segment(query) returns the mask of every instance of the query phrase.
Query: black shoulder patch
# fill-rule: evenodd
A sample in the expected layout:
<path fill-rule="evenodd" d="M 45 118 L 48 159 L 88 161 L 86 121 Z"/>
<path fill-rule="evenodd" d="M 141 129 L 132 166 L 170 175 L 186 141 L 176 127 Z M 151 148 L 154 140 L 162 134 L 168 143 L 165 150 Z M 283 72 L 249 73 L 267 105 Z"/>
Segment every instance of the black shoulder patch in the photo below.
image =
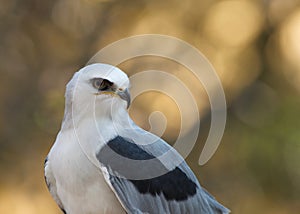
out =
<path fill-rule="evenodd" d="M 185 200 L 189 197 L 195 195 L 197 190 L 197 185 L 190 179 L 186 175 L 182 170 L 177 167 L 176 168 L 163 175 L 154 178 L 142 180 L 129 180 L 141 194 L 150 194 L 154 196 L 161 194 L 168 200 L 173 200 L 180 201 Z M 107 145 L 102 148 L 97 155 L 98 160 L 105 165 L 109 167 L 114 168 L 114 160 L 109 160 L 108 154 L 110 149 L 119 154 L 127 158 L 138 160 L 146 160 L 155 158 L 154 156 L 148 153 L 136 144 L 129 141 L 119 136 L 107 142 Z M 124 180 L 124 178 L 117 178 L 119 181 Z"/>
<path fill-rule="evenodd" d="M 48 157 L 47 155 L 44 161 L 44 167 L 45 167 L 48 161 Z"/>
<path fill-rule="evenodd" d="M 162 193 L 167 200 L 174 200 L 179 201 L 186 200 L 190 196 L 192 196 L 196 194 L 197 185 L 187 177 L 185 173 L 177 167 L 175 169 L 165 174 L 155 178 L 143 180 L 130 180 L 135 186 L 139 191 L 139 192 L 144 194 L 149 193 L 154 196 Z"/>
<path fill-rule="evenodd" d="M 44 161 L 44 178 L 47 186 L 49 190 L 51 189 L 51 185 L 46 176 L 45 169 L 45 168 L 47 165 L 48 160 L 48 156 L 47 156 Z"/>
<path fill-rule="evenodd" d="M 149 154 L 137 145 L 122 137 L 118 136 L 117 137 L 109 141 L 107 144 L 110 148 L 111 149 L 120 155 L 121 155 L 124 157 L 136 160 L 147 160 L 155 158 L 153 155 Z"/>

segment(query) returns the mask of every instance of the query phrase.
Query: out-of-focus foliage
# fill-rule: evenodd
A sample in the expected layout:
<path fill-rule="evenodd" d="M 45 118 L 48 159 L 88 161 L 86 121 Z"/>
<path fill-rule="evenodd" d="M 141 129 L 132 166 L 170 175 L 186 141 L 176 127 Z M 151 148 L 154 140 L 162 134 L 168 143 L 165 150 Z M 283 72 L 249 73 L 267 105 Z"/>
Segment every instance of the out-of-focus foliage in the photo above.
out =
<path fill-rule="evenodd" d="M 300 0 L 218 0 L 160 1 L 134 0 L 130 1 L 96 0 L 60 0 L 46 1 L 30 0 L 24 1 L 12 0 L 8 1 L 0 0 L 0 97 L 0 213 L 60 213 L 46 188 L 43 178 L 43 160 L 55 139 L 63 114 L 65 85 L 75 71 L 84 65 L 93 54 L 106 45 L 119 39 L 136 34 L 153 33 L 165 34 L 178 37 L 195 46 L 207 56 L 217 70 L 224 87 L 228 104 L 228 120 L 222 143 L 214 157 L 204 166 L 198 166 L 197 162 L 209 125 L 208 100 L 202 87 L 194 83 L 193 77 L 181 66 L 167 60 L 142 57 L 124 63 L 119 66 L 130 75 L 145 69 L 163 68 L 181 78 L 193 92 L 202 114 L 201 129 L 197 145 L 187 160 L 204 186 L 235 213 L 298 213 L 300 209 L 300 96 Z M 135 100 L 130 112 L 137 123 L 149 129 L 147 117 L 152 111 L 158 110 L 164 112 L 168 123 L 164 139 L 171 141 L 177 137 L 180 121 L 175 103 L 167 97 L 156 93 L 147 93 Z"/>

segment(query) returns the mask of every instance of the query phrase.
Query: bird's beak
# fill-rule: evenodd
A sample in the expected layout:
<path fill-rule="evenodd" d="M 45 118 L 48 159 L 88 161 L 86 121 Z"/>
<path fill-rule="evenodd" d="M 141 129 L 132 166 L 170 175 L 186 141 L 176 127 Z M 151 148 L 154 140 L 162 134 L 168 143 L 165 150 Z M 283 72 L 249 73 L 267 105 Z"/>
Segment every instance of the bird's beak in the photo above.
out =
<path fill-rule="evenodd" d="M 129 108 L 131 100 L 130 94 L 128 89 L 126 89 L 121 91 L 117 90 L 116 94 L 120 96 L 120 98 L 126 101 L 127 103 L 127 109 Z"/>

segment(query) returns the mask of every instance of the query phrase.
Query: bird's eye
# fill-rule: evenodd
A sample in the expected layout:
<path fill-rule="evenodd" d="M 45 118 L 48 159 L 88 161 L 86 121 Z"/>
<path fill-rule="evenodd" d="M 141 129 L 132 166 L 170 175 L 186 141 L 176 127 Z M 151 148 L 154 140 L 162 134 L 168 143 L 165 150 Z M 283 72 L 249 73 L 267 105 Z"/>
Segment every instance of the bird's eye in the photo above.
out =
<path fill-rule="evenodd" d="M 99 89 L 100 88 L 103 81 L 103 79 L 96 78 L 98 79 L 93 79 L 92 81 L 93 87 L 96 87 L 94 88 Z"/>
<path fill-rule="evenodd" d="M 113 84 L 113 83 L 105 79 L 100 78 L 96 78 L 92 80 L 93 87 L 94 87 L 99 90 L 108 90 Z"/>

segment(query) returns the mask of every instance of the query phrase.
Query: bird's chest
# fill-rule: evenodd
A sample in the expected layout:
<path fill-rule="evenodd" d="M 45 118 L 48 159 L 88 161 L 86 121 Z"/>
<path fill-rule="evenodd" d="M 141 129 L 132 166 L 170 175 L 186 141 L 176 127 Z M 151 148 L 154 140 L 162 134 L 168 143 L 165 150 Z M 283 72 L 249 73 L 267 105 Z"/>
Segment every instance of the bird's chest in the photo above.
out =
<path fill-rule="evenodd" d="M 50 158 L 53 169 L 53 173 L 55 177 L 57 189 L 57 193 L 67 210 L 73 211 L 69 213 L 92 213 L 96 210 L 106 210 L 115 209 L 122 210 L 122 209 L 114 194 L 106 182 L 99 168 L 94 165 L 88 158 L 82 150 L 79 144 L 69 140 L 69 144 L 63 143 L 55 145 Z"/>
<path fill-rule="evenodd" d="M 56 153 L 53 159 L 55 167 L 55 175 L 58 182 L 66 188 L 71 189 L 68 191 L 74 191 L 74 193 L 82 191 L 82 188 L 86 188 L 88 186 L 93 184 L 93 183 L 101 174 L 97 167 L 93 165 L 81 150 L 77 144 L 71 143 L 74 145 L 61 145 L 62 148 L 59 149 L 59 152 Z"/>
<path fill-rule="evenodd" d="M 60 133 L 51 151 L 51 157 L 53 168 L 54 174 L 58 183 L 64 188 L 74 193 L 81 194 L 89 188 L 100 183 L 105 182 L 101 171 L 95 159 L 95 155 L 100 143 L 95 136 L 97 136 L 96 132 L 90 128 L 86 130 L 78 129 L 75 134 L 73 131 L 67 131 Z"/>

